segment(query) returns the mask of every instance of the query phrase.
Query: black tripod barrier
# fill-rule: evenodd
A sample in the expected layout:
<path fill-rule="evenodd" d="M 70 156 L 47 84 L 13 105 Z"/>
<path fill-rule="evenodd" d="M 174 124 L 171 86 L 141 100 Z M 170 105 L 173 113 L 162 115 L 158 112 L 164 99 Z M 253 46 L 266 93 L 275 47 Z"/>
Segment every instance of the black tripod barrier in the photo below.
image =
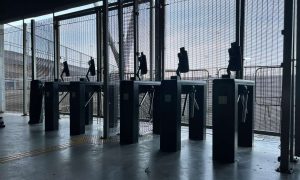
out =
<path fill-rule="evenodd" d="M 116 85 L 110 85 L 109 88 L 110 91 L 109 96 L 109 128 L 114 128 L 118 126 L 118 88 L 120 88 Z"/>
<path fill-rule="evenodd" d="M 189 115 L 189 139 L 194 140 L 204 140 L 206 136 L 205 137 L 206 131 L 206 122 L 207 96 L 207 91 L 206 86 L 196 86 L 195 89 L 195 93 L 190 95 L 189 98 L 189 110 L 190 108 Z M 193 102 L 193 98 L 195 98 L 195 103 L 197 103 L 198 108 L 195 108 L 195 105 L 190 102 Z M 192 115 L 192 108 L 194 112 Z"/>
<path fill-rule="evenodd" d="M 42 123 L 43 119 L 43 110 L 42 112 L 43 103 L 42 105 L 43 99 L 43 83 L 39 80 L 32 80 L 30 86 L 30 99 L 29 118 L 29 124 L 35 124 Z"/>
<path fill-rule="evenodd" d="M 77 135 L 84 134 L 85 132 L 85 96 L 86 98 L 85 90 L 85 86 L 84 82 L 77 81 L 79 82 L 71 82 L 70 85 L 70 135 Z"/>
<path fill-rule="evenodd" d="M 85 125 L 88 125 L 93 124 L 93 99 L 92 95 L 93 97 L 93 92 L 89 91 L 88 92 L 88 88 L 84 88 L 86 89 L 85 92 L 85 102 L 88 101 L 86 105 L 85 103 Z"/>
<path fill-rule="evenodd" d="M 160 133 L 161 119 L 160 121 L 161 116 L 160 115 L 160 86 L 156 86 L 153 99 L 153 133 L 159 135 Z"/>
<path fill-rule="evenodd" d="M 164 152 L 173 152 L 177 151 L 181 149 L 181 85 L 176 81 L 178 80 L 164 80 L 166 81 L 162 81 L 161 88 L 161 95 L 160 102 L 162 108 L 164 108 L 160 110 L 161 117 L 160 140 L 160 150 Z"/>
<path fill-rule="evenodd" d="M 139 102 L 139 93 L 138 85 L 134 82 L 136 81 L 121 81 L 120 86 L 120 139 L 120 144 L 131 144 L 136 143 L 138 142 L 139 128 L 138 118 Z"/>
<path fill-rule="evenodd" d="M 246 80 L 226 79 L 217 79 L 213 81 L 213 160 L 225 163 L 232 163 L 235 161 L 235 157 L 237 146 L 246 147 L 252 147 L 253 141 L 253 115 L 254 111 L 253 104 L 253 96 L 254 82 Z"/>
<path fill-rule="evenodd" d="M 59 126 L 59 121 L 58 123 L 59 117 L 59 89 L 58 91 L 59 86 L 58 82 L 46 82 L 45 85 L 45 131 L 49 131 L 58 130 Z"/>
<path fill-rule="evenodd" d="M 164 152 L 175 152 L 181 149 L 181 94 L 189 94 L 189 139 L 194 140 L 205 140 L 206 112 L 206 98 L 207 86 L 205 81 L 196 81 L 174 80 L 163 80 L 160 89 L 160 114 L 161 118 L 160 135 L 160 150 Z"/>
<path fill-rule="evenodd" d="M 155 102 L 155 98 L 159 97 L 159 90 L 160 82 L 148 81 L 121 81 L 120 86 L 120 144 L 132 144 L 138 142 L 139 132 L 139 108 L 140 106 L 139 101 L 139 97 L 140 93 L 146 93 L 150 94 L 150 96 L 153 100 L 152 109 L 148 110 L 152 112 L 153 132 L 156 126 L 157 128 L 159 121 L 155 118 L 157 118 L 157 111 L 159 108 L 159 103 Z"/>

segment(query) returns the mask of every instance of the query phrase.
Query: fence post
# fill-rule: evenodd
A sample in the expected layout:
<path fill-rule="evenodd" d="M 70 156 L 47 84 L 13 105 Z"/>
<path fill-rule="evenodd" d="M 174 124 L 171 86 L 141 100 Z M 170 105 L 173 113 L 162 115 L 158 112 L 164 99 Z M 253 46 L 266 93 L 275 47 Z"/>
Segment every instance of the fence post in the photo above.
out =
<path fill-rule="evenodd" d="M 138 0 L 134 0 L 133 9 L 133 14 L 134 18 L 133 16 L 134 26 L 134 76 L 135 78 L 138 71 L 138 64 L 139 48 L 139 22 L 138 18 L 139 14 L 139 5 Z"/>
<path fill-rule="evenodd" d="M 103 88 L 104 92 L 104 104 L 103 111 L 104 109 L 103 128 L 103 138 L 108 138 L 109 134 L 109 61 L 108 42 L 108 17 L 108 0 L 103 0 L 103 45 L 103 59 L 104 79 L 104 84 Z"/>
<path fill-rule="evenodd" d="M 245 26 L 245 0 L 236 0 L 236 32 L 235 32 L 236 37 L 236 41 L 239 45 L 241 48 L 241 57 L 242 55 L 241 62 L 241 70 L 236 73 L 236 78 L 239 79 L 243 79 L 244 71 L 244 38 L 245 30 L 244 32 Z"/>
<path fill-rule="evenodd" d="M 121 80 L 119 81 L 124 80 L 124 74 L 125 68 L 124 70 L 125 65 L 124 58 L 124 48 L 123 44 L 124 40 L 123 35 L 124 37 L 123 27 L 124 29 L 123 22 L 123 0 L 119 0 L 118 3 L 118 18 L 119 36 L 119 78 Z"/>
<path fill-rule="evenodd" d="M 23 23 L 23 115 L 26 116 L 28 111 L 27 107 L 28 103 L 28 99 L 27 96 L 28 92 L 27 84 L 27 52 L 27 24 L 25 23 Z"/>
<path fill-rule="evenodd" d="M 164 54 L 165 42 L 165 0 L 155 0 L 155 69 L 156 71 L 155 80 L 158 81 L 164 80 L 165 70 Z"/>
<path fill-rule="evenodd" d="M 292 86 L 291 77 L 292 43 L 293 33 L 292 35 L 293 27 L 293 10 L 294 0 L 284 0 L 284 28 L 283 33 L 284 37 L 283 56 L 283 70 L 282 91 L 281 114 L 281 133 L 280 138 L 281 144 L 280 161 L 280 165 L 278 171 L 285 173 L 291 173 L 292 171 L 290 164 L 290 144 L 291 122 L 291 114 L 292 110 L 291 103 L 291 90 Z"/>
<path fill-rule="evenodd" d="M 97 10 L 96 15 L 96 25 L 97 49 L 97 82 L 102 82 L 102 72 L 103 74 L 102 68 L 103 54 L 103 50 L 102 33 L 103 35 L 102 26 L 102 18 L 101 11 L 99 10 Z M 102 94 L 101 96 L 102 91 L 101 89 L 101 92 L 97 94 L 97 115 L 99 118 L 101 114 L 102 116 Z"/>
<path fill-rule="evenodd" d="M 150 0 L 150 31 L 149 35 L 150 41 L 150 53 L 149 51 L 150 55 L 150 80 L 153 81 L 153 68 L 154 52 L 154 38 L 153 40 L 154 34 L 154 11 L 155 7 L 154 9 L 154 4 L 153 0 Z"/>
<path fill-rule="evenodd" d="M 5 63 L 4 54 L 4 25 L 0 24 L 0 112 L 4 112 L 5 110 L 5 72 L 4 67 Z"/>
<path fill-rule="evenodd" d="M 36 80 L 36 41 L 35 26 L 35 20 L 31 20 L 31 44 L 32 56 L 32 60 L 31 58 L 32 62 L 31 62 L 32 64 L 32 80 Z"/>
<path fill-rule="evenodd" d="M 296 36 L 297 37 L 296 44 L 297 42 L 296 49 L 296 75 L 295 88 L 296 86 L 295 93 L 295 116 L 295 154 L 296 156 L 300 156 L 300 94 L 298 93 L 296 93 L 300 91 L 300 30 L 299 32 L 300 26 L 300 3 L 298 0 L 297 5 L 297 20 L 298 18 L 297 27 L 297 31 L 298 29 Z"/>
<path fill-rule="evenodd" d="M 59 72 L 60 56 L 60 38 L 59 33 L 60 35 L 59 30 L 59 21 L 58 21 L 54 19 L 53 25 L 54 29 L 54 79 L 59 79 Z"/>

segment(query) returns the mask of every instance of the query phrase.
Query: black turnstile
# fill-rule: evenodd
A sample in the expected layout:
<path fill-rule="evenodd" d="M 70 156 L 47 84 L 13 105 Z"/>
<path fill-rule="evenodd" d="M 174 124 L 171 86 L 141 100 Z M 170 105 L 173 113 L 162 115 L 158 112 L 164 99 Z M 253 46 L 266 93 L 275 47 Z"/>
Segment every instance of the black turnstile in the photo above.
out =
<path fill-rule="evenodd" d="M 58 123 L 59 115 L 59 92 L 70 92 L 70 135 L 77 135 L 85 133 L 85 125 L 92 123 L 93 119 L 93 108 L 92 103 L 93 105 L 92 97 L 93 93 L 100 91 L 102 87 L 102 83 L 96 82 L 78 81 L 67 83 L 69 82 L 55 82 L 46 82 L 45 85 L 45 131 L 51 131 L 59 129 Z"/>
<path fill-rule="evenodd" d="M 254 110 L 253 103 L 254 81 L 245 80 L 229 79 L 215 79 L 213 82 L 213 160 L 226 163 L 231 163 L 235 161 L 235 156 L 237 145 L 241 147 L 252 147 L 253 141 L 253 118 Z"/>
<path fill-rule="evenodd" d="M 138 142 L 139 130 L 139 94 L 144 93 L 150 91 L 154 91 L 154 99 L 157 99 L 160 83 L 161 82 L 147 81 L 121 81 L 120 86 L 120 144 L 132 144 Z M 156 132 L 158 131 L 157 129 L 159 122 L 157 118 L 157 112 L 156 112 L 158 108 L 157 104 L 153 104 L 153 128 L 156 127 Z"/>
<path fill-rule="evenodd" d="M 49 131 L 58 130 L 59 126 L 58 122 L 59 118 L 59 93 L 62 92 L 69 92 L 70 84 L 71 83 L 65 82 L 53 81 L 55 82 L 45 82 L 45 107 L 45 131 Z"/>
<path fill-rule="evenodd" d="M 59 105 L 58 107 L 59 101 L 59 97 L 58 90 L 59 86 L 58 82 L 46 82 L 45 85 L 45 131 L 47 131 L 58 130 L 59 126 L 58 122 L 59 116 Z"/>
<path fill-rule="evenodd" d="M 35 124 L 42 123 L 43 117 L 43 113 L 42 109 L 43 103 L 42 105 L 43 99 L 43 83 L 39 80 L 32 80 L 30 86 L 30 99 L 29 116 L 29 120 L 28 124 Z"/>
<path fill-rule="evenodd" d="M 70 135 L 77 135 L 84 134 L 85 132 L 85 115 L 86 117 L 85 104 L 86 95 L 85 90 L 85 83 L 83 82 L 77 81 L 79 82 L 71 82 L 70 85 Z"/>
<path fill-rule="evenodd" d="M 161 82 L 160 93 L 160 114 L 161 118 L 160 135 L 160 150 L 164 152 L 173 152 L 177 151 L 181 149 L 181 94 L 189 94 L 190 99 L 189 114 L 189 138 L 193 140 L 201 140 L 205 139 L 206 113 L 206 106 L 207 88 L 206 81 L 196 81 L 174 80 L 165 80 Z"/>
<path fill-rule="evenodd" d="M 109 86 L 109 104 L 109 128 L 114 128 L 118 126 L 118 113 L 119 115 L 118 97 L 119 85 L 115 84 Z"/>
<path fill-rule="evenodd" d="M 88 102 L 89 103 L 85 104 L 85 125 L 88 125 L 93 124 L 93 93 L 94 93 L 93 91 L 89 91 L 87 88 L 85 91 L 85 102 L 88 101 Z"/>

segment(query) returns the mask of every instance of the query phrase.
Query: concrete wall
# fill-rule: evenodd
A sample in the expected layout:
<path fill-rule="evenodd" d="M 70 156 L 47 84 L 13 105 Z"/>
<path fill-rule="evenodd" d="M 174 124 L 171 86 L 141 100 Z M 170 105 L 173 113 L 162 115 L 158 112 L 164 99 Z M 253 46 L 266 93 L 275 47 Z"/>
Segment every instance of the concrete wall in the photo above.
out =
<path fill-rule="evenodd" d="M 4 112 L 5 110 L 5 79 L 4 62 L 4 25 L 1 25 L 0 23 L 0 112 Z"/>

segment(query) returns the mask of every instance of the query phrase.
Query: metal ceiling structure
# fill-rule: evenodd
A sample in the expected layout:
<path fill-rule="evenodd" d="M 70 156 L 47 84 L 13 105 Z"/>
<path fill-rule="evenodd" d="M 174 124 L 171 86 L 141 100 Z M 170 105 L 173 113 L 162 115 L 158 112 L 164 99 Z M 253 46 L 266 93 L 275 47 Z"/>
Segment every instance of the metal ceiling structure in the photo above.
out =
<path fill-rule="evenodd" d="M 52 13 L 58 11 L 60 11 L 75 7 L 86 5 L 92 3 L 99 1 L 100 0 L 42 0 L 44 1 L 38 0 L 3 0 L 1 1 L 0 2 L 0 24 L 2 24 L 10 22 L 24 19 L 36 16 L 39 16 Z"/>

